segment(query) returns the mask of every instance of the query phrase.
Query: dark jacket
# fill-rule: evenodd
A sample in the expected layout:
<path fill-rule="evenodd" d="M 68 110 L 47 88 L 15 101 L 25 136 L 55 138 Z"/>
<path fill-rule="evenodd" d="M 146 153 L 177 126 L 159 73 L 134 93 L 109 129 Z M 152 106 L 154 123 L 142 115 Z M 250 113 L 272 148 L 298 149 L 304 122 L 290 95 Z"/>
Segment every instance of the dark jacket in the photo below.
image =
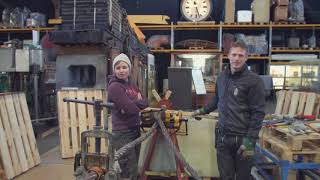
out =
<path fill-rule="evenodd" d="M 245 65 L 241 71 L 232 74 L 229 67 L 223 71 L 217 81 L 216 88 L 216 92 L 215 96 L 211 102 L 204 108 L 204 112 L 208 113 L 218 108 L 219 114 L 219 128 L 223 133 L 228 134 L 239 135 L 257 138 L 262 125 L 262 122 L 265 114 L 264 112 L 265 102 L 264 89 L 264 85 L 260 77 L 254 73 L 248 70 L 247 65 Z"/>
<path fill-rule="evenodd" d="M 143 100 L 138 100 L 137 97 L 138 93 L 142 94 L 141 93 L 135 84 L 130 81 L 125 81 L 117 78 L 113 75 L 108 77 L 110 78 L 107 91 L 108 91 L 108 101 L 112 102 L 116 105 L 112 110 L 112 130 L 116 131 L 121 130 L 127 130 L 139 128 L 140 124 L 139 113 L 140 111 L 148 106 L 147 99 L 143 96 Z"/>

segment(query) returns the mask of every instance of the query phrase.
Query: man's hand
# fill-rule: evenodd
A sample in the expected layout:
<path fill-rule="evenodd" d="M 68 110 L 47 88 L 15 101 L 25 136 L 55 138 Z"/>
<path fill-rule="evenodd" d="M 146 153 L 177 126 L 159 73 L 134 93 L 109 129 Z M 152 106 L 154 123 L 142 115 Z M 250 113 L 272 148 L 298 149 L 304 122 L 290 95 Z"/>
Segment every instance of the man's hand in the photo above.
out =
<path fill-rule="evenodd" d="M 252 157 L 254 153 L 256 140 L 252 138 L 248 137 L 243 137 L 241 146 L 239 148 L 237 152 L 237 154 L 241 156 L 242 159 L 248 159 Z"/>
<path fill-rule="evenodd" d="M 191 115 L 191 117 L 195 118 L 196 120 L 200 120 L 203 119 L 197 116 L 205 114 L 203 109 L 197 109 L 199 110 L 195 110 Z"/>

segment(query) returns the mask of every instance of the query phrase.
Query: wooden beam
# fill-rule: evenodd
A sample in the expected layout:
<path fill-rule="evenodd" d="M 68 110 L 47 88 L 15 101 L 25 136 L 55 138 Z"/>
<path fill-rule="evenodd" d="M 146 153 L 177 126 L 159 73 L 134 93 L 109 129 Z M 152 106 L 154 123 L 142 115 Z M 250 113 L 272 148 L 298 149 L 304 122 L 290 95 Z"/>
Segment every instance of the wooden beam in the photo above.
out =
<path fill-rule="evenodd" d="M 143 44 L 145 44 L 145 36 L 140 29 L 135 23 L 135 21 L 133 17 L 128 16 L 128 18 L 127 16 L 129 24 L 136 34 L 137 36 L 139 41 Z"/>
<path fill-rule="evenodd" d="M 132 20 L 133 18 L 134 23 L 139 24 L 168 24 L 169 20 L 170 22 L 170 18 L 169 16 L 161 15 L 128 15 L 128 19 L 130 17 Z"/>

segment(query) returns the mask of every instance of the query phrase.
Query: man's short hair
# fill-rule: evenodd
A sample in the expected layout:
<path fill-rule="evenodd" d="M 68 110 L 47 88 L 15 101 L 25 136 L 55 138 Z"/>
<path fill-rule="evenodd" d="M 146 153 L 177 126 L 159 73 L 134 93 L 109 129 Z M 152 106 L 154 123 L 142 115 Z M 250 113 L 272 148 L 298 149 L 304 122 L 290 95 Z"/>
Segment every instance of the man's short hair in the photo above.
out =
<path fill-rule="evenodd" d="M 247 53 L 248 51 L 248 49 L 245 43 L 243 42 L 245 41 L 235 41 L 237 42 L 233 42 L 231 45 L 230 51 L 232 48 L 239 48 L 244 49 Z"/>

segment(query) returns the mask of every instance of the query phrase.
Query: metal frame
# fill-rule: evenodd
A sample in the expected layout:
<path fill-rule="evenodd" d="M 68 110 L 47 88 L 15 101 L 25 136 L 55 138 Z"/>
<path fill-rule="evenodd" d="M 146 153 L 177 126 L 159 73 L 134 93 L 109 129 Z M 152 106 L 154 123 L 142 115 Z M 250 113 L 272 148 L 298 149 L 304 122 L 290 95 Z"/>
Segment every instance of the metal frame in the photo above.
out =
<path fill-rule="evenodd" d="M 282 160 L 280 159 L 270 152 L 260 147 L 261 146 L 257 144 L 256 147 L 256 152 L 257 152 L 267 157 L 274 163 L 279 166 L 279 167 L 281 171 L 281 178 L 282 180 L 286 180 L 287 179 L 289 170 L 297 170 L 316 169 L 320 169 L 320 163 L 308 163 L 302 162 L 303 160 L 303 156 L 301 155 L 299 155 L 296 163 L 291 163 L 287 160 Z"/>

